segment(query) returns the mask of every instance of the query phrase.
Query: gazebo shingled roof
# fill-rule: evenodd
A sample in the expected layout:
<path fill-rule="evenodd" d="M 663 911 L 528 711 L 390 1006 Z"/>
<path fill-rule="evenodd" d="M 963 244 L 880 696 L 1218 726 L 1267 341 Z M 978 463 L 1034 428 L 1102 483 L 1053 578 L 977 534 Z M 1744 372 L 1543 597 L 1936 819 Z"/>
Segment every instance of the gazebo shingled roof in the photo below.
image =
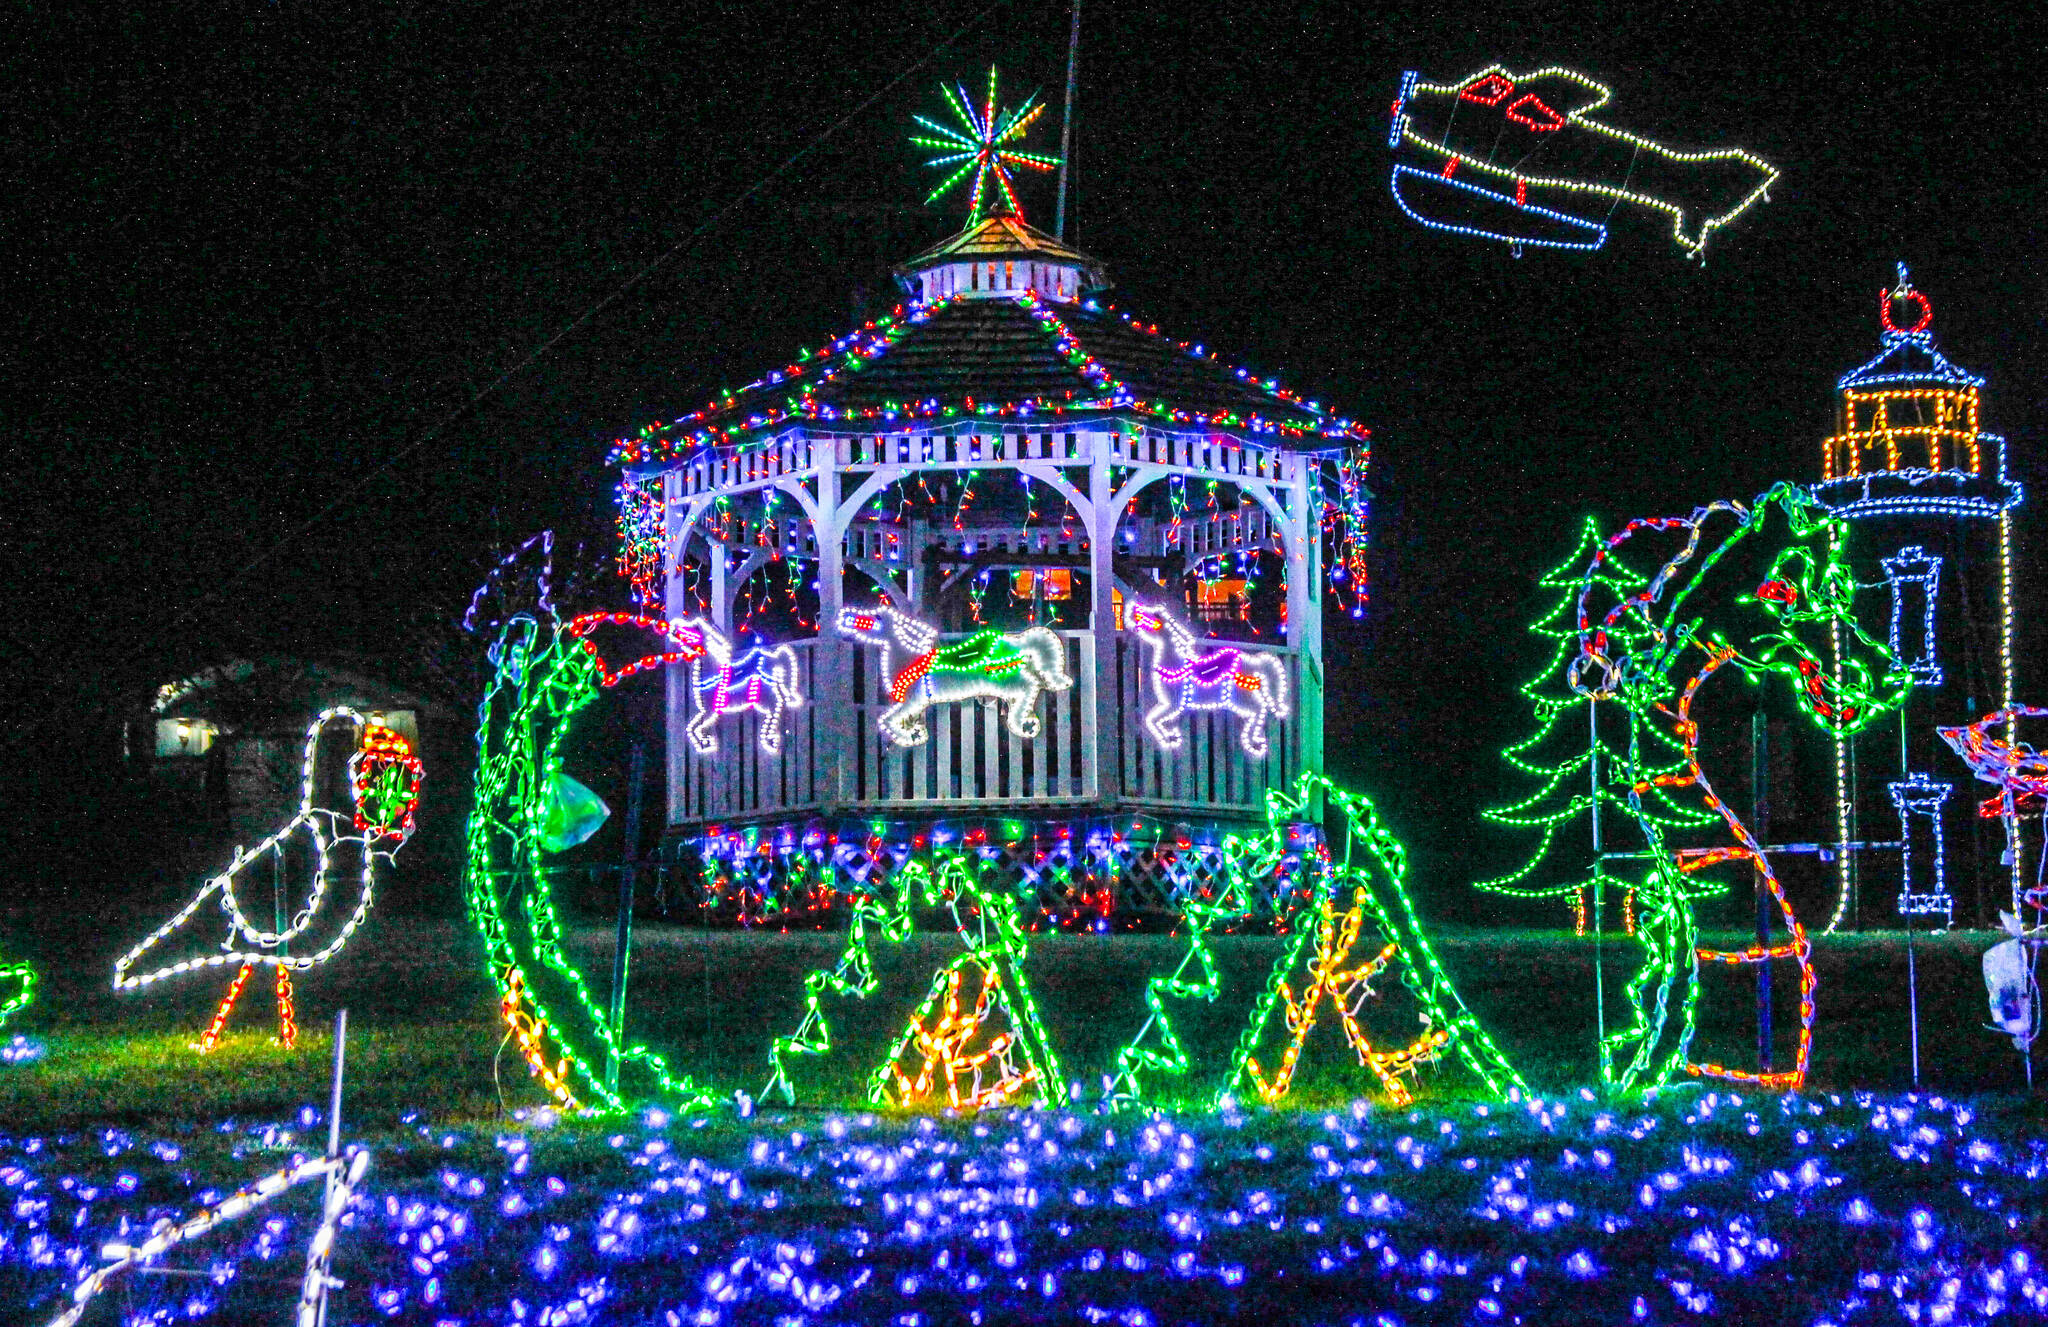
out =
<path fill-rule="evenodd" d="M 1368 432 L 1260 376 L 1227 365 L 1198 346 L 1176 341 L 1094 300 L 1062 301 L 1033 292 L 1007 291 L 906 304 L 684 417 L 618 441 L 612 459 L 630 465 L 658 463 L 708 447 L 737 445 L 797 423 L 887 429 L 977 422 L 1045 425 L 1061 417 L 1126 414 L 1150 424 L 1227 430 L 1275 450 L 1332 451 L 1365 441 Z M 902 266 L 901 276 L 949 263 L 1016 260 L 1078 268 L 1100 287 L 1101 264 L 1007 215 L 987 218 Z"/>

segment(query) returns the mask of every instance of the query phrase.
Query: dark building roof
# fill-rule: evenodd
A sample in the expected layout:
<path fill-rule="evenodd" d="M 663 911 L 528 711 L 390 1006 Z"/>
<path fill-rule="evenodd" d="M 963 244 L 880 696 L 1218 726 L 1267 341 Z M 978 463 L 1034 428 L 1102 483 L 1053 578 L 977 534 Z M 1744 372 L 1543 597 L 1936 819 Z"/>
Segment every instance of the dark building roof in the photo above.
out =
<path fill-rule="evenodd" d="M 1930 332 L 1889 332 L 1883 333 L 1883 348 L 1878 356 L 1846 374 L 1838 382 L 1839 389 L 1880 387 L 1893 384 L 1936 384 L 1960 387 L 1982 387 L 1986 380 L 1952 363 L 1936 349 Z"/>
<path fill-rule="evenodd" d="M 1278 450 L 1338 450 L 1366 440 L 1367 430 L 1244 370 L 1231 368 L 1198 346 L 1175 342 L 1115 311 L 1087 302 L 1060 302 L 1028 293 L 961 296 L 901 308 L 675 422 L 651 427 L 616 444 L 612 458 L 629 465 L 658 463 L 708 447 L 732 445 L 795 423 L 900 429 L 987 420 L 990 424 L 1042 423 L 1115 413 L 1158 425 L 1217 429 Z"/>

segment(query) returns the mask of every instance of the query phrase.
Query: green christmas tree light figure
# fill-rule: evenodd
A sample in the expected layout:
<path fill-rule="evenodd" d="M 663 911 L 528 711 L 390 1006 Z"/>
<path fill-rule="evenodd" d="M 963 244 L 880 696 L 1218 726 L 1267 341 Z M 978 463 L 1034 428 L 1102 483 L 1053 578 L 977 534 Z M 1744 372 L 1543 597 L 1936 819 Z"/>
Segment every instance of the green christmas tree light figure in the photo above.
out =
<path fill-rule="evenodd" d="M 952 127 L 918 115 L 912 118 L 938 137 L 912 136 L 911 143 L 938 151 L 925 165 L 952 171 L 927 197 L 926 203 L 934 201 L 971 176 L 969 227 L 988 215 L 1024 215 L 1012 183 L 1011 168 L 1048 171 L 1059 165 L 1059 157 L 1025 152 L 1005 145 L 1018 142 L 1045 109 L 1034 94 L 1016 108 L 997 110 L 997 70 L 991 66 L 987 99 L 978 109 L 963 87 L 940 85 L 959 127 Z"/>
<path fill-rule="evenodd" d="M 4 1027 L 10 1018 L 33 1003 L 37 977 L 35 970 L 27 962 L 0 960 L 0 1027 Z"/>
<path fill-rule="evenodd" d="M 1567 667 L 1578 652 L 1577 601 L 1586 567 L 1605 540 L 1596 519 L 1588 518 L 1571 553 L 1538 581 L 1539 588 L 1557 594 L 1556 602 L 1527 629 L 1545 643 L 1548 652 L 1541 668 L 1519 689 L 1533 716 L 1533 731 L 1503 750 L 1502 757 L 1518 775 L 1535 781 L 1535 787 L 1509 802 L 1480 812 L 1485 820 L 1520 831 L 1535 831 L 1540 839 L 1519 866 L 1499 876 L 1474 883 L 1476 888 L 1520 898 L 1567 897 L 1595 883 L 1629 885 L 1602 874 L 1598 862 L 1591 863 L 1591 878 L 1530 880 L 1545 864 L 1559 833 L 1588 819 L 1596 792 L 1601 804 L 1624 815 L 1630 814 L 1623 774 L 1627 754 L 1615 747 L 1611 733 L 1601 734 L 1598 784 L 1592 778 L 1592 730 L 1587 699 L 1573 690 L 1567 682 Z M 1702 827 L 1714 818 L 1696 809 L 1677 806 L 1661 788 L 1654 790 L 1657 814 L 1673 827 Z M 1619 598 L 1643 580 L 1611 555 L 1597 579 Z M 1645 739 L 1660 750 L 1650 759 L 1657 773 L 1676 769 L 1683 762 L 1682 750 L 1663 733 L 1652 732 Z"/>

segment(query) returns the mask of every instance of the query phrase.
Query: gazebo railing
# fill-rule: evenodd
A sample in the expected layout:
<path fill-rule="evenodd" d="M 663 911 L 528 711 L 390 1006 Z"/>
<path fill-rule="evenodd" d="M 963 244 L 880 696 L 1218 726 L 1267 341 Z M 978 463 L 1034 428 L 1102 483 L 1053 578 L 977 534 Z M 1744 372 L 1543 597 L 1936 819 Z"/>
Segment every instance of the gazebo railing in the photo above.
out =
<path fill-rule="evenodd" d="M 1279 656 L 1288 681 L 1289 717 L 1265 722 L 1266 750 L 1262 756 L 1250 755 L 1241 739 L 1246 720 L 1223 710 L 1186 710 L 1175 719 L 1182 737 L 1179 746 L 1165 749 L 1145 725 L 1145 717 L 1156 703 L 1148 651 L 1140 643 L 1119 635 L 1112 679 L 1118 690 L 1116 748 L 1123 801 L 1144 805 L 1184 809 L 1261 812 L 1266 790 L 1291 787 L 1300 768 L 1299 655 L 1286 647 L 1233 642 L 1231 648 L 1244 652 Z"/>
<path fill-rule="evenodd" d="M 1092 765 L 1096 675 L 1093 635 L 1077 631 L 1057 633 L 1065 643 L 1067 672 L 1075 684 L 1067 690 L 1042 693 L 1037 704 L 1038 732 L 1030 738 L 1019 737 L 1005 725 L 1006 707 L 995 703 L 959 703 L 932 707 L 925 716 L 930 738 L 916 747 L 898 747 L 882 734 L 878 720 L 893 705 L 873 651 L 858 653 L 853 667 L 854 701 L 848 760 L 840 773 L 841 804 L 880 807 L 934 807 L 949 804 L 1057 804 L 1092 799 L 1097 791 Z"/>
<path fill-rule="evenodd" d="M 1066 805 L 1096 801 L 1103 794 L 1096 768 L 1096 687 L 1116 688 L 1109 743 L 1119 802 L 1169 809 L 1259 813 L 1267 789 L 1291 786 L 1301 767 L 1299 655 L 1285 646 L 1238 642 L 1232 648 L 1279 657 L 1289 682 L 1290 716 L 1266 722 L 1267 751 L 1253 756 L 1242 741 L 1246 719 L 1226 711 L 1190 709 L 1177 716 L 1180 745 L 1166 749 L 1145 726 L 1145 715 L 1156 705 L 1148 652 L 1139 642 L 1120 636 L 1107 667 L 1097 668 L 1094 636 L 1086 631 L 1061 631 L 1072 688 L 1042 694 L 1037 701 L 1038 731 L 1028 739 L 1011 732 L 999 702 L 966 702 L 934 706 L 925 716 L 929 737 L 918 746 L 898 747 L 881 732 L 879 717 L 892 706 L 878 658 L 872 650 L 849 650 L 850 696 L 824 695 L 819 668 L 820 650 L 849 647 L 832 640 L 792 641 L 805 706 L 783 712 L 780 750 L 771 754 L 760 747 L 762 716 L 751 712 L 724 717 L 714 729 L 719 749 L 700 753 L 686 736 L 702 702 L 680 667 L 674 688 L 680 702 L 671 715 L 669 822 L 687 824 L 823 811 L 917 810 L 946 814 L 948 808 Z"/>

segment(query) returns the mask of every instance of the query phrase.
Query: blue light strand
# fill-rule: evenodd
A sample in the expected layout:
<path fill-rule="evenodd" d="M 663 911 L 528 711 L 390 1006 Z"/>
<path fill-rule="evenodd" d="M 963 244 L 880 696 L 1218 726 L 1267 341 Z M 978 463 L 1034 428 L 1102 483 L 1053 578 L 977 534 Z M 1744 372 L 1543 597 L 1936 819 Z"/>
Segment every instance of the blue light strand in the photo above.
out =
<path fill-rule="evenodd" d="M 1015 1110 L 967 1122 L 843 1113 L 670 1118 L 658 1111 L 591 1129 L 533 1110 L 493 1132 L 418 1123 L 377 1138 L 380 1162 L 346 1213 L 335 1257 L 337 1324 L 717 1327 L 793 1320 L 875 1323 L 1055 1320 L 1115 1324 L 1182 1322 L 1191 1304 L 1280 1327 L 1324 1321 L 1340 1296 L 1350 1321 L 1548 1322 L 1561 1302 L 1587 1321 L 1638 1321 L 1637 1304 L 1657 1306 L 1656 1322 L 1711 1312 L 1728 1321 L 2028 1320 L 2048 1312 L 2048 1278 L 2028 1237 L 2048 1187 L 2024 1104 L 1975 1107 L 1940 1095 L 1849 1093 L 1778 1099 L 1712 1091 L 1625 1109 L 1573 1096 L 1439 1110 L 1380 1110 L 1362 1101 L 1317 1112 L 1157 1114 L 1142 1118 Z M 43 1323 L 110 1242 L 131 1242 L 161 1211 L 220 1200 L 249 1169 L 215 1149 L 292 1150 L 318 1117 L 309 1107 L 296 1119 L 171 1141 L 110 1128 L 61 1137 L 0 1136 L 0 1312 Z M 281 1318 L 288 1293 L 266 1279 L 297 1269 L 314 1204 L 290 1201 L 179 1262 L 204 1275 L 135 1282 L 134 1321 L 210 1323 Z"/>

